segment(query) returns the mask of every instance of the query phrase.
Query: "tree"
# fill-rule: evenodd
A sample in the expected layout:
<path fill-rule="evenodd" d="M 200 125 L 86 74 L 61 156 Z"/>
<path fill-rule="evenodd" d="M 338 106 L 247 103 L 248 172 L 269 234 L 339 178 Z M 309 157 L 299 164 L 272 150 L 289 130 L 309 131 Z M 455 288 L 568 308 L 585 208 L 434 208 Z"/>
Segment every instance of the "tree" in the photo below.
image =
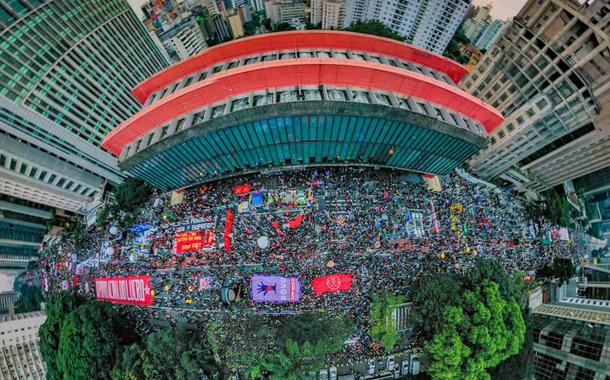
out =
<path fill-rule="evenodd" d="M 20 295 L 18 300 L 15 304 L 15 313 L 24 313 L 29 312 L 36 311 L 40 310 L 40 304 L 45 300 L 39 287 L 31 285 L 25 283 L 19 286 Z"/>
<path fill-rule="evenodd" d="M 547 265 L 537 270 L 536 275 L 538 277 L 545 278 L 554 279 L 558 282 L 560 287 L 564 282 L 568 281 L 576 274 L 576 270 L 574 265 L 570 259 L 564 258 L 555 258 L 551 265 Z"/>
<path fill-rule="evenodd" d="M 142 356 L 143 350 L 140 344 L 136 343 L 126 347 L 117 361 L 112 371 L 111 376 L 112 380 L 135 380 L 144 378 L 142 367 Z"/>
<path fill-rule="evenodd" d="M 213 361 L 211 352 L 205 343 L 205 338 L 192 332 L 184 330 L 167 329 L 156 331 L 146 337 L 145 350 L 142 354 L 142 371 L 146 379 L 200 379 L 202 372 L 209 377 L 218 376 L 218 371 Z"/>
<path fill-rule="evenodd" d="M 512 356 L 500 364 L 489 371 L 492 379 L 517 380 L 528 379 L 532 378 L 533 370 L 533 357 L 534 353 L 533 348 L 533 339 L 531 331 L 528 329 L 526 333 L 525 341 L 521 349 L 517 355 Z"/>
<path fill-rule="evenodd" d="M 296 28 L 285 22 L 284 22 L 276 25 L 274 29 L 276 32 L 285 31 L 289 31 L 296 30 Z"/>
<path fill-rule="evenodd" d="M 320 345 L 313 345 L 309 342 L 306 342 L 301 345 L 289 339 L 282 351 L 268 356 L 264 363 L 264 367 L 271 372 L 270 380 L 288 380 L 315 379 L 315 375 L 311 377 L 310 372 L 315 373 L 324 363 Z"/>
<path fill-rule="evenodd" d="M 507 299 L 514 299 L 520 305 L 525 305 L 527 294 L 527 288 L 523 278 L 523 272 L 517 272 L 511 275 L 506 270 L 505 266 L 495 258 L 480 257 L 476 259 L 475 267 L 466 273 L 463 279 L 463 286 L 470 290 L 475 290 L 485 279 L 490 280 L 498 284 L 501 296 Z"/>
<path fill-rule="evenodd" d="M 134 178 L 128 178 L 117 188 L 115 193 L 116 205 L 121 211 L 130 212 L 136 211 L 138 209 L 147 201 L 152 193 L 152 190 L 150 186 L 141 180 Z"/>
<path fill-rule="evenodd" d="M 399 34 L 395 32 L 384 24 L 379 21 L 375 20 L 365 21 L 366 22 L 359 21 L 344 29 L 346 31 L 374 35 L 378 36 L 392 39 L 400 41 L 404 41 L 404 37 Z"/>
<path fill-rule="evenodd" d="M 346 315 L 342 315 L 331 316 L 324 312 L 305 312 L 294 316 L 290 316 L 283 320 L 278 330 L 278 341 L 285 342 L 288 340 L 292 340 L 299 344 L 303 344 L 307 341 L 315 345 L 319 343 L 325 348 L 327 354 L 331 354 L 341 349 L 345 341 L 353 332 L 355 328 L 352 321 L 348 319 Z"/>
<path fill-rule="evenodd" d="M 429 357 L 431 362 L 428 372 L 435 379 L 492 379 L 486 369 L 495 367 L 509 357 L 518 353 L 525 339 L 525 325 L 521 309 L 514 299 L 505 299 L 501 296 L 498 284 L 485 278 L 474 291 L 466 291 L 461 300 L 461 307 L 449 306 L 444 310 L 443 317 L 444 324 L 440 332 L 433 337 L 424 347 L 426 353 Z"/>
<path fill-rule="evenodd" d="M 112 307 L 108 304 L 95 301 L 80 306 L 67 315 L 61 326 L 60 340 L 57 355 L 57 364 L 62 374 L 64 379 L 109 378 L 117 355 L 121 348 L 121 339 L 115 332 Z"/>
<path fill-rule="evenodd" d="M 392 314 L 397 306 L 405 302 L 405 298 L 406 297 L 386 292 L 373 295 L 373 300 L 370 313 L 370 318 L 372 321 L 372 325 L 370 330 L 370 334 L 373 339 L 378 340 L 387 352 L 391 352 L 399 339 L 395 324 L 392 318 Z"/>
<path fill-rule="evenodd" d="M 423 332 L 425 337 L 430 338 L 441 330 L 443 319 L 435 316 L 442 316 L 445 307 L 454 304 L 459 301 L 460 297 L 461 284 L 454 278 L 450 276 L 437 274 L 429 274 L 424 279 L 423 283 L 419 286 L 415 287 L 414 291 L 413 300 L 415 307 L 412 312 L 411 319 L 418 330 Z"/>
<path fill-rule="evenodd" d="M 266 318 L 262 316 L 252 315 L 247 315 L 238 323 L 226 316 L 220 317 L 215 320 L 208 326 L 207 333 L 207 341 L 209 346 L 212 351 L 217 362 L 231 369 L 252 369 L 253 372 L 260 371 L 260 365 L 263 359 L 265 353 L 273 351 L 278 345 L 276 339 L 275 330 L 271 328 Z"/>
<path fill-rule="evenodd" d="M 545 194 L 546 202 L 546 214 L 548 219 L 554 224 L 558 226 L 564 227 L 568 227 L 571 222 L 571 205 L 567 200 L 565 196 L 560 195 L 554 191 L 550 191 Z"/>
<path fill-rule="evenodd" d="M 47 370 L 47 380 L 59 380 L 64 378 L 62 371 L 58 366 L 57 361 L 57 357 L 60 341 L 60 329 L 65 317 L 79 306 L 86 301 L 75 292 L 61 292 L 53 294 L 48 300 L 45 309 L 47 316 L 46 320 L 39 330 L 41 355 L 46 364 Z"/>
<path fill-rule="evenodd" d="M 468 45 L 472 42 L 463 34 L 462 28 L 460 27 L 448 44 L 443 55 L 460 63 L 460 64 L 464 64 L 468 63 L 470 59 L 466 56 L 462 54 L 460 50 L 460 46 L 464 45 Z"/>

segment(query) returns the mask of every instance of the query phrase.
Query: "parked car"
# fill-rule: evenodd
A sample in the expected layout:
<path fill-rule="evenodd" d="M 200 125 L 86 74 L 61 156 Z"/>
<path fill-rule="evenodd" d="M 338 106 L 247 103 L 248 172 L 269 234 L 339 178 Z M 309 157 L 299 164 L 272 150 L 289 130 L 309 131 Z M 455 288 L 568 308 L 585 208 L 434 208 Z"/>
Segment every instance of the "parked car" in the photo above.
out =
<path fill-rule="evenodd" d="M 401 375 L 408 375 L 409 373 L 410 367 L 410 363 L 409 359 L 404 359 L 401 364 Z"/>
<path fill-rule="evenodd" d="M 337 368 L 335 366 L 331 366 L 329 372 L 329 376 L 330 380 L 337 380 L 338 375 Z"/>
<path fill-rule="evenodd" d="M 328 370 L 326 369 L 321 369 L 319 372 L 319 380 L 328 380 Z"/>
<path fill-rule="evenodd" d="M 367 364 L 367 372 L 369 375 L 373 375 L 375 372 L 375 360 L 373 359 L 368 359 Z"/>
<path fill-rule="evenodd" d="M 387 371 L 394 371 L 395 367 L 395 359 L 393 355 L 387 357 L 386 367 Z"/>
<path fill-rule="evenodd" d="M 419 355 L 417 354 L 411 354 L 410 357 L 410 373 L 413 375 L 418 375 L 420 372 L 420 368 Z"/>

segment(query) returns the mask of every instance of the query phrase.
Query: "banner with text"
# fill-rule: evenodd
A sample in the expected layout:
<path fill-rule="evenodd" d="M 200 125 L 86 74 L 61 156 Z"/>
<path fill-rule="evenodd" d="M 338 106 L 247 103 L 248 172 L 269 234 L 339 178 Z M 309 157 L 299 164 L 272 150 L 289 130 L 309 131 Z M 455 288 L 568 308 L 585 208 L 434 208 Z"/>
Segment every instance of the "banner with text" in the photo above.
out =
<path fill-rule="evenodd" d="M 353 275 L 349 273 L 347 274 L 335 274 L 321 277 L 317 277 L 312 280 L 311 284 L 313 288 L 316 295 L 319 295 L 326 292 L 346 291 L 350 289 L 352 282 Z"/>
<path fill-rule="evenodd" d="M 271 275 L 253 275 L 251 279 L 251 293 L 253 301 L 262 302 L 290 302 L 294 303 L 300 301 L 301 289 L 301 282 L 299 277 L 283 277 Z"/>
<path fill-rule="evenodd" d="M 113 278 L 95 278 L 96 296 L 98 300 L 115 303 L 145 306 L 151 306 L 153 299 L 151 292 L 151 281 L 149 276 L 146 275 L 142 276 L 117 277 Z"/>

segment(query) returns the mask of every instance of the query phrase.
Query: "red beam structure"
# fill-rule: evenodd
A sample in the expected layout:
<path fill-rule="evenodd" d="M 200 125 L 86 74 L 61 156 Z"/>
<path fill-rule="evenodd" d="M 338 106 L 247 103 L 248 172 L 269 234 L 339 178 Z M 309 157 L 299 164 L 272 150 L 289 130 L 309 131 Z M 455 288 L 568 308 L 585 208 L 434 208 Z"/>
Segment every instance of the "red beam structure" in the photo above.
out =
<path fill-rule="evenodd" d="M 141 83 L 132 90 L 133 95 L 143 104 L 153 91 L 159 90 L 184 77 L 211 66 L 237 58 L 272 51 L 294 51 L 298 49 L 326 49 L 347 50 L 377 54 L 393 57 L 419 64 L 426 67 L 447 74 L 456 85 L 468 71 L 456 62 L 442 56 L 411 45 L 394 40 L 370 35 L 356 33 L 336 31 L 297 31 L 265 34 L 236 40 L 209 48 L 194 56 L 184 60 L 159 72 Z"/>

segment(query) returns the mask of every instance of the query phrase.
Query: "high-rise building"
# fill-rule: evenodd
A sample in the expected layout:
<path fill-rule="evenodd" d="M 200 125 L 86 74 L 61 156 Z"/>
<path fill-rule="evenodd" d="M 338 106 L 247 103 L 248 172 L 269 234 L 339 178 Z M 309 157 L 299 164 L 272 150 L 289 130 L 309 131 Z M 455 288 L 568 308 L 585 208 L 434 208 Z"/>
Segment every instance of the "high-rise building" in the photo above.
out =
<path fill-rule="evenodd" d="M 493 44 L 503 31 L 503 30 L 508 24 L 507 22 L 500 20 L 494 20 L 487 24 L 485 28 L 474 42 L 474 45 L 480 50 L 488 50 L 491 45 Z"/>
<path fill-rule="evenodd" d="M 307 6 L 304 0 L 270 0 L 265 3 L 267 17 L 271 18 L 273 24 L 275 25 L 283 23 L 286 23 L 298 29 L 304 29 L 307 10 Z"/>
<path fill-rule="evenodd" d="M 100 148 L 101 141 L 110 130 L 139 110 L 140 105 L 130 92 L 131 87 L 166 66 L 166 62 L 125 0 L 88 0 L 68 2 L 16 0 L 0 4 L 0 81 L 2 85 L 0 91 L 0 129 L 3 142 L 0 147 L 3 152 L 1 193 L 70 210 L 78 208 L 75 204 L 96 192 L 104 178 L 115 184 L 121 181 L 121 174 L 117 169 L 115 160 Z"/>
<path fill-rule="evenodd" d="M 346 0 L 312 0 L 311 5 L 310 23 L 314 25 L 321 24 L 321 29 L 340 29 L 344 23 L 346 7 Z"/>
<path fill-rule="evenodd" d="M 167 30 L 162 32 L 158 31 L 157 35 L 171 59 L 175 62 L 187 58 L 196 54 L 208 47 L 203 34 L 194 16 L 190 15 L 182 19 Z"/>
<path fill-rule="evenodd" d="M 250 0 L 249 3 L 251 9 L 256 12 L 260 12 L 265 10 L 264 1 L 265 0 Z"/>
<path fill-rule="evenodd" d="M 45 380 L 46 370 L 40 351 L 38 332 L 41 326 L 46 321 L 46 315 L 42 312 L 32 312 L 27 313 L 8 315 L 0 315 L 0 380 L 22 379 Z"/>
<path fill-rule="evenodd" d="M 230 27 L 233 38 L 238 38 L 244 36 L 244 32 L 242 20 L 240 16 L 237 12 L 235 12 L 227 15 L 227 19 Z"/>
<path fill-rule="evenodd" d="M 144 105 L 143 110 L 119 126 L 105 138 L 104 147 L 120 158 L 120 166 L 129 173 L 165 190 L 257 171 L 312 165 L 355 165 L 387 167 L 443 175 L 448 174 L 486 144 L 486 134 L 502 122 L 502 115 L 490 106 L 460 90 L 456 85 L 466 72 L 464 67 L 440 55 L 403 43 L 374 36 L 334 31 L 296 31 L 265 34 L 239 40 L 207 50 L 187 61 L 181 62 L 139 84 L 132 92 Z M 180 92 L 180 98 L 171 95 Z"/>
<path fill-rule="evenodd" d="M 518 190 L 537 192 L 610 166 L 610 44 L 609 29 L 610 15 L 607 4 L 601 0 L 581 4 L 572 0 L 529 0 L 461 85 L 466 91 L 491 103 L 505 115 L 505 122 L 491 135 L 491 145 L 475 156 L 470 162 L 471 170 L 484 178 L 512 185 Z"/>
<path fill-rule="evenodd" d="M 440 53 L 444 51 L 460 24 L 470 5 L 470 0 L 348 0 L 344 21 L 344 26 L 348 26 L 357 21 L 378 20 L 397 33 L 406 37 L 406 41 L 415 45 L 434 52 Z"/>

